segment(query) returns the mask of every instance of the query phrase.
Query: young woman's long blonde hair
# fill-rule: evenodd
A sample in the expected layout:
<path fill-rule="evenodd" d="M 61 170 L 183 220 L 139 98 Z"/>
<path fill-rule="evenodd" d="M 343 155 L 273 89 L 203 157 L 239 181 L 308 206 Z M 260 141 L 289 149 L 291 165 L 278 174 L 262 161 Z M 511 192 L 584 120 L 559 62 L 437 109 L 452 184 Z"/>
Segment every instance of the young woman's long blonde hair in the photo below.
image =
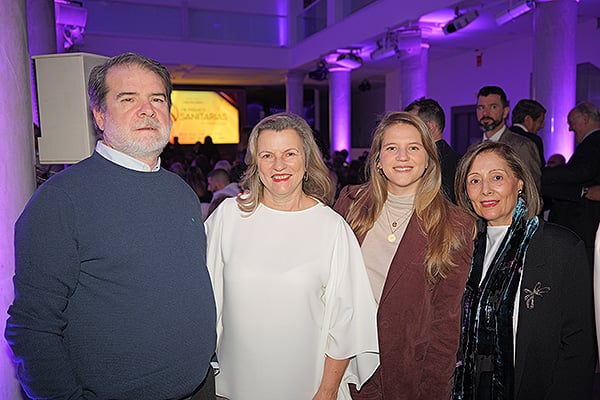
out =
<path fill-rule="evenodd" d="M 327 167 L 324 162 L 320 151 L 315 141 L 312 130 L 306 121 L 299 116 L 291 113 L 279 113 L 263 118 L 253 129 L 250 135 L 245 160 L 247 168 L 240 184 L 247 194 L 237 197 L 238 206 L 242 211 L 250 213 L 254 212 L 263 198 L 264 185 L 260 180 L 258 169 L 258 137 L 263 130 L 273 130 L 278 132 L 288 129 L 295 130 L 302 140 L 305 161 L 306 173 L 302 185 L 302 189 L 305 194 L 318 200 L 329 206 L 332 202 L 332 184 Z"/>
<path fill-rule="evenodd" d="M 389 127 L 399 124 L 409 125 L 417 129 L 420 134 L 428 160 L 428 166 L 420 180 L 415 197 L 415 211 L 418 218 L 420 227 L 427 238 L 426 261 L 425 276 L 431 284 L 447 277 L 449 271 L 457 265 L 452 255 L 455 250 L 466 244 L 466 239 L 460 233 L 455 221 L 449 221 L 449 207 L 455 207 L 445 197 L 441 188 L 441 170 L 435 144 L 427 127 L 418 117 L 405 112 L 393 112 L 385 115 L 374 131 L 373 138 L 366 171 L 367 175 L 367 181 L 359 191 L 346 214 L 346 219 L 353 230 L 358 237 L 365 235 L 374 225 L 381 212 L 388 196 L 388 180 L 379 168 L 382 143 L 385 132 Z"/>

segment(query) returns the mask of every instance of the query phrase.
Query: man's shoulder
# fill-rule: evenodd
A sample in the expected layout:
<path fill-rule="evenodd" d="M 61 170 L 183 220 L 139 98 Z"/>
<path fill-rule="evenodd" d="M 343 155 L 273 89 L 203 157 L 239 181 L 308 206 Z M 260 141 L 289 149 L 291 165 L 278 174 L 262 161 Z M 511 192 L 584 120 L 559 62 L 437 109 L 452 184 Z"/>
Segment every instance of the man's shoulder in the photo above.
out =
<path fill-rule="evenodd" d="M 518 134 L 507 128 L 502 135 L 499 141 L 513 146 L 523 147 L 521 146 L 529 147 L 534 147 L 535 149 L 535 144 L 529 139 L 524 136 Z"/>
<path fill-rule="evenodd" d="M 501 136 L 501 141 L 506 141 L 508 140 L 516 142 L 523 142 L 527 139 L 525 137 L 513 131 L 507 127 L 507 128 Z"/>
<path fill-rule="evenodd" d="M 526 135 L 530 133 L 524 129 L 520 126 L 512 124 L 508 129 L 514 133 L 515 133 L 522 135 Z"/>
<path fill-rule="evenodd" d="M 519 126 L 515 125 L 512 125 L 509 129 L 511 132 L 531 140 L 535 142 L 539 139 L 541 141 L 540 137 L 532 133 L 525 130 Z"/>
<path fill-rule="evenodd" d="M 55 186 L 68 186 L 76 184 L 81 184 L 84 182 L 91 182 L 94 174 L 99 173 L 101 162 L 97 159 L 98 155 L 92 154 L 91 156 L 75 164 L 69 166 L 50 178 L 44 185 Z"/>
<path fill-rule="evenodd" d="M 596 146 L 600 145 L 600 129 L 593 131 L 582 141 L 578 147 L 581 146 Z"/>

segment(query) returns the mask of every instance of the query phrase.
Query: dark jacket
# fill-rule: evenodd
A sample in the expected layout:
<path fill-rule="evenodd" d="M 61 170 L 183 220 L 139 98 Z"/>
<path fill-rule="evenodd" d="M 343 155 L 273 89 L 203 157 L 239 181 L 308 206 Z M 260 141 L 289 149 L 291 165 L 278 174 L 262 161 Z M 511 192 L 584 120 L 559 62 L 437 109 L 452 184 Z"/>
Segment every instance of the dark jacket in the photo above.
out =
<path fill-rule="evenodd" d="M 529 139 L 536 145 L 539 154 L 540 164 L 540 168 L 544 168 L 546 164 L 543 141 L 541 137 L 525 130 L 520 126 L 514 125 L 508 128 L 513 132 Z"/>
<path fill-rule="evenodd" d="M 592 278 L 586 260 L 583 242 L 571 232 L 557 225 L 541 221 L 538 229 L 530 242 L 523 270 L 520 295 L 516 348 L 515 379 L 515 400 L 543 399 L 547 400 L 582 399 L 591 399 L 591 395 L 596 353 L 594 329 Z M 528 291 L 533 291 L 536 286 L 550 288 L 547 293 L 527 298 Z M 526 300 L 530 299 L 530 309 Z"/>
<path fill-rule="evenodd" d="M 541 192 L 541 168 L 539 162 L 539 154 L 535 144 L 531 141 L 522 136 L 517 134 L 506 128 L 498 141 L 509 145 L 518 155 L 527 167 L 534 179 L 538 192 Z"/>
<path fill-rule="evenodd" d="M 448 198 L 451 202 L 456 203 L 454 188 L 454 181 L 457 165 L 461 157 L 445 140 L 442 139 L 435 142 L 440 163 L 442 176 L 442 186 Z"/>
<path fill-rule="evenodd" d="M 600 185 L 600 129 L 589 134 L 576 148 L 572 156 L 565 165 L 544 169 L 542 179 L 543 185 L 542 189 L 545 196 L 552 197 L 552 206 L 549 217 L 549 221 L 568 227 L 581 237 L 585 243 L 590 264 L 593 258 L 593 250 L 596 232 L 600 219 L 600 202 L 589 200 L 581 197 L 582 187 L 596 185 Z"/>

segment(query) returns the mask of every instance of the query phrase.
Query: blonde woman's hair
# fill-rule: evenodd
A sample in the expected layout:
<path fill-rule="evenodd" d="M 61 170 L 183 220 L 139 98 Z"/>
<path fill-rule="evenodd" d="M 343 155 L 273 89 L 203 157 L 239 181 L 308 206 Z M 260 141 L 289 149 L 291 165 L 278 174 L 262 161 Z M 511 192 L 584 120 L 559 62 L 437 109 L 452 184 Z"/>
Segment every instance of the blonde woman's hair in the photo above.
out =
<path fill-rule="evenodd" d="M 469 148 L 458 164 L 455 177 L 455 190 L 457 203 L 461 207 L 475 218 L 481 218 L 481 216 L 477 215 L 467 194 L 467 177 L 475 158 L 484 153 L 492 153 L 504 160 L 515 177 L 524 183 L 520 196 L 526 201 L 527 207 L 527 213 L 526 218 L 529 219 L 537 215 L 541 212 L 541 203 L 538 191 L 533 176 L 515 151 L 508 145 L 503 143 L 487 140 Z"/>
<path fill-rule="evenodd" d="M 312 130 L 306 121 L 299 116 L 291 113 L 279 113 L 267 117 L 260 121 L 253 129 L 249 137 L 245 161 L 247 168 L 239 185 L 247 193 L 237 198 L 239 209 L 248 213 L 254 212 L 262 200 L 263 196 L 264 186 L 260 180 L 258 168 L 258 138 L 263 130 L 273 130 L 277 132 L 289 129 L 296 131 L 302 141 L 306 172 L 302 185 L 302 189 L 305 194 L 318 200 L 329 206 L 332 202 L 332 183 L 329 176 L 329 172 L 323 160 L 322 155 L 315 141 Z"/>
<path fill-rule="evenodd" d="M 388 180 L 379 166 L 383 139 L 386 130 L 395 125 L 406 125 L 414 127 L 419 133 L 427 154 L 428 166 L 419 182 L 415 197 L 415 211 L 422 231 L 427 239 L 427 245 L 425 261 L 425 277 L 431 284 L 447 277 L 450 270 L 458 265 L 452 256 L 454 251 L 466 244 L 467 238 L 460 234 L 459 226 L 455 226 L 455 221 L 449 221 L 449 208 L 454 207 L 444 196 L 441 186 L 441 170 L 435 144 L 427 127 L 420 118 L 405 112 L 392 112 L 385 115 L 374 131 L 367 167 L 367 182 L 361 188 L 347 211 L 346 218 L 350 226 L 358 237 L 365 235 L 374 225 L 381 212 L 388 196 Z"/>

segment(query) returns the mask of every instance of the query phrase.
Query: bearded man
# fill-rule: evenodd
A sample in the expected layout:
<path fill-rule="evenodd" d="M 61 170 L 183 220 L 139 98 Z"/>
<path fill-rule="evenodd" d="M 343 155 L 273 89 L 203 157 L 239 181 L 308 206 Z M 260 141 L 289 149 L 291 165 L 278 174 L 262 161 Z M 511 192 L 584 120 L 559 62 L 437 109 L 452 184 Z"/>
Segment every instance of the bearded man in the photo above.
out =
<path fill-rule="evenodd" d="M 490 140 L 507 144 L 513 148 L 529 169 L 532 174 L 539 192 L 541 192 L 541 176 L 540 155 L 535 145 L 532 141 L 509 130 L 506 125 L 506 120 L 510 112 L 509 103 L 506 94 L 503 89 L 497 86 L 484 86 L 479 91 L 477 97 L 477 105 L 476 110 L 478 122 L 483 132 L 483 140 Z"/>

